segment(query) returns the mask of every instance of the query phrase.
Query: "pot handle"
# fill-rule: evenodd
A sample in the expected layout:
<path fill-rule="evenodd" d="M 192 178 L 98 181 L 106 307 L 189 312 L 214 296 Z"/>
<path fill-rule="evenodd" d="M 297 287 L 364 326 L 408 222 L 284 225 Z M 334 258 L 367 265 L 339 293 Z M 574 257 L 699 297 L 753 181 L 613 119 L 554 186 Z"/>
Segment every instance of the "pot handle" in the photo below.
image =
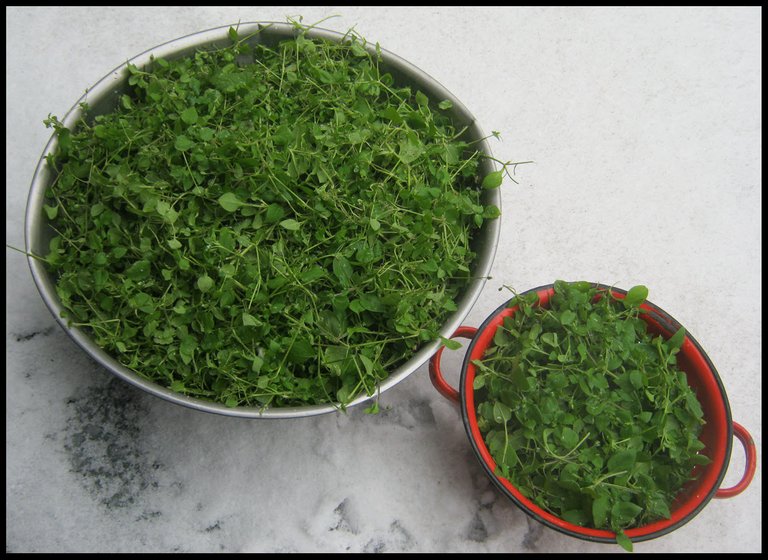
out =
<path fill-rule="evenodd" d="M 728 488 L 720 488 L 716 491 L 715 498 L 729 498 L 737 495 L 744 491 L 751 482 L 756 470 L 756 447 L 753 438 L 745 428 L 736 422 L 733 422 L 734 435 L 740 440 L 744 448 L 746 459 L 746 464 L 744 473 L 740 481 L 732 487 Z"/>
<path fill-rule="evenodd" d="M 456 403 L 460 403 L 460 396 L 459 391 L 449 385 L 443 377 L 440 367 L 440 360 L 445 347 L 443 344 L 429 361 L 429 372 L 430 378 L 435 388 L 446 398 Z M 458 337 L 472 339 L 477 332 L 477 328 L 465 326 L 460 326 L 450 338 L 454 338 Z"/>

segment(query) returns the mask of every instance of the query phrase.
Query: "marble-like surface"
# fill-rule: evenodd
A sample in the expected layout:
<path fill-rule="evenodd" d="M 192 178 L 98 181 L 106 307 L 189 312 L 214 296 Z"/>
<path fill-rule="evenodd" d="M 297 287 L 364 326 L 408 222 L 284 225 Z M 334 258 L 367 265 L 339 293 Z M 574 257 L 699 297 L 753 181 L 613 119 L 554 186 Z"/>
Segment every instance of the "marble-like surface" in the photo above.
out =
<path fill-rule="evenodd" d="M 6 8 L 6 243 L 23 247 L 23 214 L 32 173 L 50 134 L 41 121 L 50 113 L 62 116 L 86 88 L 128 58 L 171 38 L 238 21 L 280 21 L 302 14 L 308 24 L 337 13 L 322 26 L 341 31 L 352 28 L 429 72 L 466 104 L 487 131 L 500 130 L 503 141 L 492 144 L 498 158 L 536 161 L 517 169 L 518 184 L 504 183 L 502 237 L 491 280 L 465 322 L 474 326 L 508 297 L 498 289 L 505 284 L 522 290 L 558 279 L 598 281 L 627 288 L 640 282 L 650 287 L 650 299 L 682 321 L 703 345 L 723 378 L 735 420 L 750 429 L 759 452 L 757 473 L 750 487 L 738 497 L 711 501 L 697 517 L 669 535 L 635 546 L 641 552 L 762 551 L 761 204 L 761 13 L 759 8 L 608 8 L 282 7 L 110 8 Z M 6 248 L 6 551 L 19 552 L 218 552 L 398 552 L 612 552 L 617 549 L 564 536 L 533 521 L 490 485 L 471 450 L 457 410 L 430 385 L 426 365 L 381 397 L 382 414 L 371 416 L 361 410 L 293 420 L 242 420 L 195 412 L 144 394 L 99 368 L 60 330 L 39 297 L 23 256 Z M 737 482 L 745 460 L 737 442 L 725 484 Z M 444 366 L 455 373 L 459 356 L 450 356 Z"/>

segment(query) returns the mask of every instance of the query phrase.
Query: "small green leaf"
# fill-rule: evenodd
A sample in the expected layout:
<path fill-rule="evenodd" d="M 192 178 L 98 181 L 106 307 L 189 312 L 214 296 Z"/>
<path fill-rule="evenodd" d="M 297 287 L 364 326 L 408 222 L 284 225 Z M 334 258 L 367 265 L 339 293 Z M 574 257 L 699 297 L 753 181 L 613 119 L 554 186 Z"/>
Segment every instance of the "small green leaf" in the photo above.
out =
<path fill-rule="evenodd" d="M 604 527 L 608 519 L 608 514 L 611 508 L 610 499 L 608 495 L 603 494 L 595 499 L 592 504 L 592 511 L 594 526 L 597 527 Z"/>
<path fill-rule="evenodd" d="M 316 356 L 316 350 L 307 338 L 300 338 L 294 341 L 288 353 L 287 358 L 291 363 L 300 364 L 306 362 L 307 360 Z"/>
<path fill-rule="evenodd" d="M 367 51 L 358 43 L 354 42 L 351 46 L 351 50 L 354 56 L 359 57 L 367 57 L 368 55 Z"/>
<path fill-rule="evenodd" d="M 221 207 L 225 210 L 229 212 L 234 212 L 245 204 L 237 198 L 238 197 L 233 193 L 229 192 L 222 195 L 218 198 L 218 202 Z"/>
<path fill-rule="evenodd" d="M 458 163 L 460 159 L 461 154 L 459 148 L 455 145 L 449 144 L 445 146 L 441 155 L 446 164 L 452 165 Z"/>
<path fill-rule="evenodd" d="M 127 269 L 126 274 L 127 278 L 135 281 L 139 281 L 144 280 L 149 277 L 151 271 L 151 267 L 149 262 L 145 260 L 136 261 L 132 266 Z"/>
<path fill-rule="evenodd" d="M 402 117 L 396 108 L 392 106 L 388 106 L 380 111 L 380 115 L 396 124 L 401 124 L 404 122 Z"/>
<path fill-rule="evenodd" d="M 581 526 L 585 526 L 588 522 L 588 518 L 585 512 L 581 510 L 577 509 L 567 510 L 562 513 L 562 518 L 567 521 L 573 524 Z"/>
<path fill-rule="evenodd" d="M 558 347 L 558 337 L 556 332 L 546 332 L 540 336 L 541 341 L 553 347 Z"/>
<path fill-rule="evenodd" d="M 500 187 L 503 181 L 503 176 L 502 171 L 494 171 L 485 176 L 482 182 L 481 187 L 484 189 L 492 189 Z"/>
<path fill-rule="evenodd" d="M 511 419 L 512 413 L 511 409 L 506 405 L 500 402 L 496 402 L 493 406 L 493 416 L 494 420 L 498 423 L 503 423 Z"/>
<path fill-rule="evenodd" d="M 336 393 L 337 400 L 341 405 L 349 403 L 352 399 L 352 390 L 347 386 L 345 385 L 338 389 Z"/>
<path fill-rule="evenodd" d="M 44 205 L 43 207 L 45 212 L 48 217 L 49 220 L 53 220 L 57 217 L 59 208 L 58 205 L 54 206 Z"/>
<path fill-rule="evenodd" d="M 303 272 L 299 276 L 299 280 L 304 283 L 309 283 L 314 281 L 325 276 L 326 274 L 325 270 L 319 266 L 315 265 Z"/>
<path fill-rule="evenodd" d="M 185 336 L 182 340 L 179 348 L 180 356 L 185 364 L 190 364 L 194 356 L 194 352 L 197 347 L 197 342 L 194 337 L 190 336 Z"/>
<path fill-rule="evenodd" d="M 611 511 L 611 522 L 616 525 L 629 525 L 642 511 L 642 507 L 634 503 L 626 501 L 620 501 L 613 504 Z"/>
<path fill-rule="evenodd" d="M 261 370 L 264 362 L 262 358 L 258 356 L 254 356 L 252 360 L 252 364 L 251 369 L 253 372 L 258 374 Z"/>
<path fill-rule="evenodd" d="M 384 312 L 386 308 L 385 307 L 381 300 L 377 295 L 368 293 L 360 294 L 359 300 L 363 308 L 368 311 L 379 313 Z"/>
<path fill-rule="evenodd" d="M 668 506 L 663 499 L 659 498 L 655 498 L 650 501 L 649 508 L 655 516 L 657 515 L 665 519 L 671 519 L 671 513 Z"/>
<path fill-rule="evenodd" d="M 280 226 L 288 230 L 292 231 L 296 231 L 300 229 L 301 225 L 299 222 L 294 219 L 287 219 L 280 222 Z"/>
<path fill-rule="evenodd" d="M 273 203 L 268 206 L 265 215 L 265 219 L 267 223 L 276 223 L 285 215 L 285 211 L 283 207 L 279 204 Z"/>
<path fill-rule="evenodd" d="M 335 255 L 332 266 L 334 274 L 338 279 L 343 287 L 349 287 L 351 284 L 351 280 L 353 273 L 352 267 L 348 260 L 342 255 Z"/>
<path fill-rule="evenodd" d="M 375 365 L 369 357 L 364 354 L 359 354 L 358 357 L 360 361 L 363 365 L 367 375 L 372 375 L 375 369 Z"/>
<path fill-rule="evenodd" d="M 610 472 L 614 472 L 625 471 L 631 469 L 635 462 L 636 456 L 636 450 L 627 449 L 629 450 L 624 450 L 614 453 L 608 461 L 607 466 Z"/>
<path fill-rule="evenodd" d="M 182 112 L 180 116 L 183 122 L 190 125 L 197 123 L 199 116 L 197 110 L 193 107 L 189 107 Z M 182 148 L 178 148 L 178 144 L 177 143 L 177 150 Z"/>
<path fill-rule="evenodd" d="M 706 465 L 712 462 L 711 458 L 701 454 L 696 454 L 691 457 L 691 462 L 695 465 Z"/>
<path fill-rule="evenodd" d="M 174 144 L 176 149 L 183 152 L 188 150 L 195 146 L 195 142 L 191 140 L 185 135 L 179 135 L 176 139 Z"/>
<path fill-rule="evenodd" d="M 449 109 L 453 107 L 453 103 L 449 100 L 442 100 L 438 105 L 439 109 L 445 110 Z"/>
<path fill-rule="evenodd" d="M 242 312 L 242 324 L 245 326 L 252 326 L 257 327 L 263 324 L 252 315 L 246 312 Z"/>
<path fill-rule="evenodd" d="M 629 537 L 622 531 L 618 531 L 616 535 L 617 543 L 625 550 L 629 552 L 633 552 L 633 544 Z"/>
<path fill-rule="evenodd" d="M 646 301 L 649 292 L 647 287 L 642 285 L 638 285 L 631 288 L 627 293 L 624 299 L 625 304 L 628 306 L 639 306 Z"/>
<path fill-rule="evenodd" d="M 200 139 L 205 142 L 212 140 L 215 135 L 215 131 L 211 128 L 207 127 L 199 128 L 197 132 Z"/>
<path fill-rule="evenodd" d="M 560 321 L 562 325 L 568 325 L 574 322 L 576 318 L 576 313 L 569 309 L 565 309 L 560 316 Z"/>
<path fill-rule="evenodd" d="M 489 205 L 484 208 L 483 214 L 482 212 L 482 217 L 486 219 L 494 219 L 498 218 L 501 214 L 500 210 L 497 206 L 493 205 Z"/>
<path fill-rule="evenodd" d="M 214 286 L 214 282 L 206 273 L 204 275 L 198 278 L 197 285 L 198 289 L 203 292 L 207 292 Z"/>
<path fill-rule="evenodd" d="M 511 334 L 506 330 L 502 328 L 497 328 L 493 338 L 493 341 L 496 346 L 503 346 L 509 343 L 511 339 Z"/>
<path fill-rule="evenodd" d="M 148 314 L 153 312 L 155 308 L 155 304 L 153 298 L 148 294 L 144 292 L 138 292 L 129 300 L 129 304 L 134 308 L 138 310 Z"/>
<path fill-rule="evenodd" d="M 456 340 L 450 339 L 440 336 L 440 340 L 445 347 L 451 350 L 457 350 L 461 348 L 462 344 Z"/>
<path fill-rule="evenodd" d="M 424 152 L 424 147 L 416 135 L 410 136 L 400 142 L 398 155 L 403 162 L 403 163 L 407 164 L 411 163 L 420 157 Z"/>
<path fill-rule="evenodd" d="M 682 346 L 685 339 L 686 333 L 685 329 L 682 327 L 675 332 L 675 333 L 666 343 L 667 348 L 671 351 L 680 349 Z"/>
<path fill-rule="evenodd" d="M 364 408 L 364 413 L 369 414 L 377 414 L 380 412 L 378 400 L 376 400 L 368 407 Z"/>
<path fill-rule="evenodd" d="M 578 434 L 571 428 L 566 426 L 562 429 L 561 436 L 561 440 L 565 448 L 569 450 L 574 448 L 578 444 L 579 438 Z"/>

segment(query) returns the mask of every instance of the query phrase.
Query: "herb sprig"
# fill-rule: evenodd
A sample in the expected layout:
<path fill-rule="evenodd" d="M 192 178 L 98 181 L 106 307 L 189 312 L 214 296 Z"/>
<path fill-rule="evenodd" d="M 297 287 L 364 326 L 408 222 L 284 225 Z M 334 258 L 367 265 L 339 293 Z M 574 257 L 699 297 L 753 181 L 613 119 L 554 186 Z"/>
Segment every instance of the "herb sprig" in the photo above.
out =
<path fill-rule="evenodd" d="M 477 175 L 483 156 L 448 118 L 449 100 L 430 100 L 423 92 L 400 85 L 380 65 L 380 51 L 370 54 L 363 39 L 352 32 L 340 43 L 310 39 L 296 21 L 297 36 L 273 46 L 253 45 L 230 29 L 231 46 L 172 60 L 156 58 L 145 69 L 128 64 L 130 88 L 112 114 L 85 117 L 71 131 L 52 115 L 45 122 L 58 136 L 58 151 L 46 157 L 58 175 L 48 190 L 45 209 L 54 232 L 46 262 L 56 281 L 56 290 L 71 323 L 88 331 L 97 344 L 142 376 L 177 392 L 234 406 L 280 407 L 338 402 L 343 406 L 361 394 L 373 395 L 381 382 L 423 343 L 437 338 L 440 325 L 457 308 L 455 301 L 470 281 L 475 254 L 470 243 L 482 225 L 500 214 L 498 207 L 481 203 L 482 188 L 499 188 L 507 165 L 483 178 Z"/>
<path fill-rule="evenodd" d="M 576 525 L 615 531 L 619 544 L 631 551 L 632 544 L 623 530 L 670 517 L 670 507 L 683 485 L 693 478 L 693 467 L 711 462 L 701 451 L 705 445 L 697 438 L 704 423 L 702 408 L 684 373 L 677 368 L 676 356 L 686 336 L 682 328 L 667 340 L 650 334 L 640 312 L 649 291 L 643 286 L 633 287 L 622 300 L 590 283 L 556 281 L 549 306 L 540 306 L 536 292 L 514 297 L 508 306 L 520 305 L 513 317 L 506 317 L 482 359 L 471 362 L 478 368 L 474 383 L 478 425 L 497 467 L 497 474 L 509 480 L 524 495 L 546 511 Z"/>

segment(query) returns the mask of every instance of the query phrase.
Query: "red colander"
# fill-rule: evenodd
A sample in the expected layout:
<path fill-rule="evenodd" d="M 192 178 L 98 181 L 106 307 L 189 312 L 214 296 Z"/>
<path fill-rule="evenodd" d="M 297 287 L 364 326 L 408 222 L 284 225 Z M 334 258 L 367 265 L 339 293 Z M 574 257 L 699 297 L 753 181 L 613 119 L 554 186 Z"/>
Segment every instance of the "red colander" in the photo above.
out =
<path fill-rule="evenodd" d="M 744 427 L 733 421 L 725 389 L 714 366 L 700 345 L 686 329 L 686 337 L 677 356 L 678 367 L 685 373 L 689 384 L 699 399 L 706 420 L 699 437 L 705 445 L 701 452 L 712 459 L 708 465 L 697 465 L 692 473 L 696 477 L 683 487 L 670 508 L 671 518 L 626 530 L 625 534 L 634 542 L 649 540 L 671 532 L 689 521 L 699 513 L 712 498 L 729 498 L 743 492 L 751 482 L 756 468 L 756 449 L 752 437 Z M 509 480 L 495 474 L 496 465 L 483 439 L 477 423 L 475 395 L 473 386 L 476 370 L 471 361 L 482 358 L 486 350 L 492 346 L 495 333 L 506 317 L 511 317 L 517 312 L 518 306 L 509 307 L 510 300 L 498 308 L 477 328 L 465 326 L 459 327 L 452 337 L 471 339 L 463 361 L 458 391 L 445 381 L 439 364 L 445 347 L 440 348 L 430 361 L 429 371 L 432 383 L 443 396 L 459 404 L 465 428 L 477 458 L 496 487 L 526 513 L 538 521 L 562 533 L 593 542 L 616 543 L 616 534 L 612 531 L 589 528 L 573 524 L 546 511 L 524 496 Z M 641 306 L 646 312 L 639 315 L 647 324 L 649 333 L 668 339 L 682 327 L 677 321 L 657 306 L 647 301 Z M 743 475 L 737 484 L 728 488 L 720 487 L 729 465 L 734 435 L 745 449 L 746 463 Z M 548 306 L 550 297 L 555 293 L 553 283 L 526 291 L 523 295 L 533 292 L 538 294 L 540 306 Z M 626 296 L 627 291 L 599 284 L 593 284 L 603 293 L 608 290 L 617 298 L 621 299 Z"/>

